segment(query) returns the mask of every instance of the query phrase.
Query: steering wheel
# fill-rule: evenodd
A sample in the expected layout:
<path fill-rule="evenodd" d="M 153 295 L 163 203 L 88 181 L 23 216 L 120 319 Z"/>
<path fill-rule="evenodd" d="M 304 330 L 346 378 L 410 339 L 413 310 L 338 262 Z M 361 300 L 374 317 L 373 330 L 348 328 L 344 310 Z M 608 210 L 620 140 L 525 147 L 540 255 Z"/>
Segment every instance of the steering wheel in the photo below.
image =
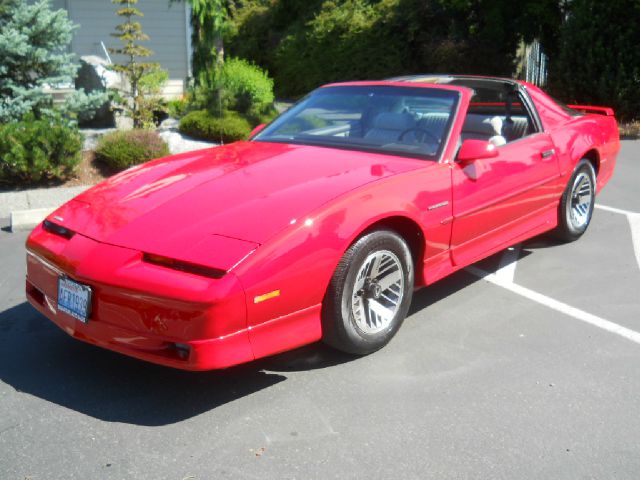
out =
<path fill-rule="evenodd" d="M 415 143 L 425 143 L 426 138 L 429 137 L 434 143 L 439 144 L 441 140 L 431 132 L 427 130 L 420 128 L 416 127 L 412 127 L 403 131 L 398 138 L 399 141 L 402 141 L 407 134 L 411 132 L 416 132 L 415 139 L 417 142 Z"/>

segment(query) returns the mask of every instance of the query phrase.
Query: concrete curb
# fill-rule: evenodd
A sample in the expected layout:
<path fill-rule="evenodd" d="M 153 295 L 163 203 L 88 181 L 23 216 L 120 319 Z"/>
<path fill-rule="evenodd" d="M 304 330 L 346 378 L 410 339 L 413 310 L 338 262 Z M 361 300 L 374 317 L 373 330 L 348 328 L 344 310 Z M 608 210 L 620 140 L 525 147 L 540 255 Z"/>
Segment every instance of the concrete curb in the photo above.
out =
<path fill-rule="evenodd" d="M 26 230 L 30 230 L 41 222 L 51 213 L 57 208 L 53 208 L 45 208 L 17 211 L 11 212 L 10 219 L 10 228 L 11 232 Z"/>
<path fill-rule="evenodd" d="M 0 218 L 10 218 L 10 231 L 29 229 L 36 225 L 52 211 L 92 186 L 83 184 L 83 186 L 69 187 L 45 188 L 17 191 L 0 192 Z"/>

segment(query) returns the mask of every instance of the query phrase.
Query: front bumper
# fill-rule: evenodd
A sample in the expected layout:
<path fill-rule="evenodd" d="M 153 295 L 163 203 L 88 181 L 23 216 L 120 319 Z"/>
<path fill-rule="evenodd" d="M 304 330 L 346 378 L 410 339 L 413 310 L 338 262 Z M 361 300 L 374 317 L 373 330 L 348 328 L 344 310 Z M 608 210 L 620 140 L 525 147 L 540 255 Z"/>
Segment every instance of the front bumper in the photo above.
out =
<path fill-rule="evenodd" d="M 133 250 L 100 243 L 78 234 L 69 239 L 59 237 L 44 230 L 39 225 L 27 240 L 27 269 L 26 292 L 29 302 L 39 311 L 74 338 L 136 358 L 167 366 L 189 370 L 206 370 L 223 368 L 254 360 L 247 329 L 245 294 L 236 277 L 230 273 L 219 279 L 207 278 L 143 262 L 141 253 Z M 87 324 L 78 320 L 57 309 L 57 282 L 61 274 L 92 288 L 92 314 Z"/>

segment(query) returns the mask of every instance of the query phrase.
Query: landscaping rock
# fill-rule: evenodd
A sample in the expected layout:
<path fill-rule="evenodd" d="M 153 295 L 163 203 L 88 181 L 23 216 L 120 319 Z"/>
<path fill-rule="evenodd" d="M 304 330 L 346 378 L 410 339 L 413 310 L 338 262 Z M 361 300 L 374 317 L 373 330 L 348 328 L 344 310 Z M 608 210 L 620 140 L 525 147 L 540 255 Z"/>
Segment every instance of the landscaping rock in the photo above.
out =
<path fill-rule="evenodd" d="M 174 154 L 217 146 L 217 143 L 195 140 L 180 133 L 177 129 L 179 121 L 171 118 L 168 118 L 159 126 L 157 130 L 161 138 L 168 144 L 170 152 Z M 105 128 L 103 129 L 81 129 L 81 132 L 84 136 L 83 150 L 88 151 L 96 149 L 98 140 L 103 135 L 115 131 L 115 128 Z"/>
<path fill-rule="evenodd" d="M 96 149 L 99 138 L 105 134 L 112 132 L 116 130 L 115 128 L 96 128 L 94 129 L 84 128 L 80 130 L 84 138 L 83 151 L 90 151 Z"/>
<path fill-rule="evenodd" d="M 175 131 L 166 130 L 159 132 L 160 137 L 167 143 L 172 154 L 175 154 L 217 146 L 218 144 L 214 143 L 194 140 Z"/>
<path fill-rule="evenodd" d="M 118 74 L 108 69 L 108 62 L 103 58 L 96 56 L 83 56 L 80 60 L 80 67 L 75 80 L 75 89 L 83 89 L 87 93 L 95 91 L 100 91 L 104 92 L 108 88 L 116 88 L 120 86 L 122 81 Z M 105 102 L 98 110 L 92 120 L 82 122 L 82 126 L 87 126 L 97 128 L 113 127 L 115 125 L 113 113 L 111 110 L 109 102 Z"/>

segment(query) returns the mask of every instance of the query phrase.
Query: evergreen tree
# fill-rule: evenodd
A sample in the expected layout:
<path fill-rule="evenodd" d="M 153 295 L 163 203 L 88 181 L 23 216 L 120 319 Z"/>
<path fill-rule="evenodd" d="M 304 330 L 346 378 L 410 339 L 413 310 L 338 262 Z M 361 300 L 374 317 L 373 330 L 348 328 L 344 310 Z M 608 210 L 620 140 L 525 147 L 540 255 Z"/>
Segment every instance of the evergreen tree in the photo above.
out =
<path fill-rule="evenodd" d="M 194 58 L 194 68 L 197 76 L 200 71 L 209 71 L 224 62 L 224 49 L 223 36 L 227 30 L 229 25 L 229 0 L 188 0 L 191 5 L 193 16 L 192 21 L 195 39 Z"/>
<path fill-rule="evenodd" d="M 64 10 L 52 11 L 48 0 L 39 0 L 31 5 L 25 0 L 0 0 L 0 124 L 18 120 L 31 112 L 37 117 L 54 115 L 52 95 L 44 91 L 46 86 L 54 87 L 61 84 L 72 84 L 79 66 L 74 60 L 74 55 L 67 52 L 75 27 Z M 103 93 L 98 92 L 87 95 L 82 91 L 75 91 L 60 108 L 63 113 L 72 117 L 84 115 L 90 117 L 93 113 L 106 99 Z"/>
<path fill-rule="evenodd" d="M 152 117 L 153 113 L 151 109 L 146 108 L 145 95 L 141 82 L 146 76 L 159 69 L 159 64 L 139 61 L 140 59 L 150 57 L 154 52 L 139 43 L 150 38 L 143 33 L 141 25 L 135 18 L 144 16 L 142 12 L 133 6 L 138 4 L 138 0 L 112 0 L 112 3 L 124 6 L 115 13 L 124 19 L 124 22 L 116 26 L 116 32 L 113 36 L 120 39 L 123 44 L 122 48 L 109 48 L 111 53 L 122 55 L 126 58 L 124 63 L 116 64 L 111 68 L 125 76 L 128 83 L 128 97 L 122 105 L 128 115 L 132 118 L 134 128 L 142 128 L 152 123 Z"/>
<path fill-rule="evenodd" d="M 193 31 L 193 52 L 192 65 L 196 84 L 206 84 L 211 82 L 211 75 L 224 61 L 224 36 L 228 34 L 231 28 L 230 15 L 234 2 L 230 0 L 185 0 L 191 7 L 191 23 Z M 169 4 L 178 3 L 184 0 L 169 0 Z"/>

